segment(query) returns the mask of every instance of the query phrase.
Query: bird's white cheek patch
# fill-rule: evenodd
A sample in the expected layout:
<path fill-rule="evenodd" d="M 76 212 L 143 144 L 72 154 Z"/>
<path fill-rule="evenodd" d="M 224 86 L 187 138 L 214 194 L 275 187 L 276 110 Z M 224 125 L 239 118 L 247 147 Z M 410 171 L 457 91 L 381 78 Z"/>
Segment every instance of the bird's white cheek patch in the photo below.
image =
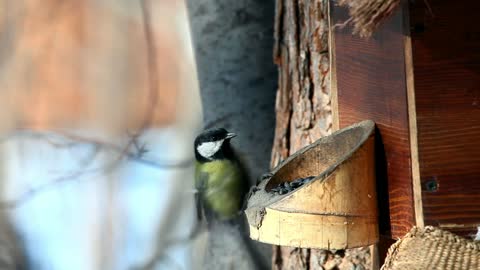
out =
<path fill-rule="evenodd" d="M 206 158 L 210 158 L 220 149 L 223 142 L 223 140 L 219 140 L 221 141 L 207 142 L 205 142 L 199 145 L 197 148 L 198 153 L 202 156 Z"/>

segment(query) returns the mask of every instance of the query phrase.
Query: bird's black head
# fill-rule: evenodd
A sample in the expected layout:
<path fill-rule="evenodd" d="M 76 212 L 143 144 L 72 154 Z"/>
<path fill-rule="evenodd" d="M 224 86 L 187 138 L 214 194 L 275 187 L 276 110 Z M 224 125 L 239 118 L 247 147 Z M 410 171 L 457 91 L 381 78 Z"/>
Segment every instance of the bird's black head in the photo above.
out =
<path fill-rule="evenodd" d="M 235 134 L 229 132 L 223 128 L 214 129 L 206 130 L 196 137 L 194 144 L 195 158 L 200 162 L 206 162 L 214 160 L 223 159 L 227 159 L 232 158 L 233 153 L 230 146 L 230 139 L 236 136 Z"/>

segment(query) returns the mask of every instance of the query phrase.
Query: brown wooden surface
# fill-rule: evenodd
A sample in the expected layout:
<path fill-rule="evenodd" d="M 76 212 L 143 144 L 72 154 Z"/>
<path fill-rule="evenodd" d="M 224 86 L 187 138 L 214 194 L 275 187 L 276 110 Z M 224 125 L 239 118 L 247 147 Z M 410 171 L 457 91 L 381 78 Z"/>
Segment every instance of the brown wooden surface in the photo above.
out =
<path fill-rule="evenodd" d="M 480 31 L 478 27 L 478 12 L 480 8 L 480 2 L 473 0 L 459 2 L 444 0 L 430 0 L 432 15 L 421 0 L 410 7 L 412 40 L 418 132 L 420 167 L 421 180 L 424 192 L 422 193 L 425 221 L 426 225 L 435 225 L 465 235 L 472 234 L 480 223 L 480 52 Z M 439 186 L 436 191 L 427 191 L 427 183 L 435 183 Z"/>
<path fill-rule="evenodd" d="M 328 0 L 317 1 L 309 0 L 276 0 L 275 36 L 276 40 L 274 58 L 279 70 L 279 84 L 276 103 L 276 123 L 275 138 L 272 153 L 272 166 L 276 165 L 290 154 L 321 137 L 330 134 L 333 128 L 332 121 L 332 109 L 330 85 L 330 76 L 328 16 Z M 323 250 L 299 249 L 276 246 L 273 253 L 272 261 L 273 269 L 331 269 L 326 267 L 327 264 L 336 264 L 337 260 L 333 260 L 334 255 L 330 252 Z M 350 260 L 344 259 L 338 269 L 352 269 L 352 258 L 358 258 L 355 263 L 369 269 L 370 263 L 369 247 L 365 249 L 352 249 L 345 252 L 350 255 Z"/>
<path fill-rule="evenodd" d="M 411 39 L 410 35 L 406 35 L 404 44 L 405 50 L 405 69 L 406 75 L 407 93 L 410 137 L 411 159 L 412 183 L 414 208 L 415 214 L 415 220 L 416 226 L 422 228 L 425 226 L 424 219 L 422 197 L 422 188 L 420 176 L 419 162 L 418 139 L 417 117 L 416 112 L 415 90 L 414 85 L 414 75 Z M 409 17 L 405 15 L 405 25 L 409 25 Z"/>
<path fill-rule="evenodd" d="M 272 150 L 272 168 L 297 150 L 321 137 L 331 133 L 332 129 L 330 99 L 329 76 L 328 32 L 327 8 L 328 0 L 317 1 L 307 0 L 276 0 L 274 61 L 278 66 L 279 74 L 278 89 L 276 101 L 276 124 L 274 144 Z M 273 269 L 300 269 L 308 265 L 310 269 L 322 269 L 319 260 L 325 252 L 306 249 L 299 249 L 276 246 L 273 250 L 272 265 Z"/>
<path fill-rule="evenodd" d="M 378 126 L 377 177 L 379 192 L 381 227 L 381 234 L 391 233 L 393 237 L 403 236 L 415 224 L 414 214 L 410 157 L 409 128 L 405 70 L 403 24 L 403 10 L 398 10 L 396 14 L 377 30 L 370 40 L 351 35 L 351 27 L 336 27 L 334 31 L 334 42 L 337 95 L 340 127 L 344 127 L 361 120 L 370 119 L 374 120 Z M 332 20 L 335 25 L 348 19 L 345 9 L 333 5 Z M 386 192 L 387 186 L 388 180 L 388 193 Z"/>

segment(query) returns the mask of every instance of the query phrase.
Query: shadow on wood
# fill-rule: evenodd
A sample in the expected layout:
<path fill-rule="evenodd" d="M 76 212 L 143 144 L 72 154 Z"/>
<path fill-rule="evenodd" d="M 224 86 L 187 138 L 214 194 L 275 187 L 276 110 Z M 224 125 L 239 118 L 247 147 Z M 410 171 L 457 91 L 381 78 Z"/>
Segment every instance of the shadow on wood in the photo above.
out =
<path fill-rule="evenodd" d="M 273 170 L 272 175 L 255 187 L 249 199 L 246 213 L 250 228 L 250 237 L 256 240 L 272 244 L 307 248 L 342 249 L 370 245 L 378 242 L 378 216 L 375 179 L 374 156 L 374 122 L 367 120 L 338 131 L 329 136 L 320 139 L 292 155 Z"/>

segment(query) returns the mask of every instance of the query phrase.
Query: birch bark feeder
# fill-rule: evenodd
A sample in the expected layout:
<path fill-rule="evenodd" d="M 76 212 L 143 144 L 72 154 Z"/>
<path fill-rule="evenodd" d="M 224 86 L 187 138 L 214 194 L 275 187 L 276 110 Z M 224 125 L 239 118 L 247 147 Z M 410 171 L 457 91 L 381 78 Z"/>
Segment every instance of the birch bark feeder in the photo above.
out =
<path fill-rule="evenodd" d="M 322 138 L 293 154 L 272 171 L 271 175 L 256 186 L 248 199 L 246 214 L 250 229 L 250 237 L 255 240 L 271 244 L 305 248 L 342 249 L 369 245 L 377 243 L 379 237 L 378 228 L 378 216 L 375 181 L 374 154 L 374 121 L 367 120 L 338 131 L 329 136 Z M 296 179 L 312 176 L 311 180 L 285 194 L 271 192 L 286 182 L 292 183 Z"/>

